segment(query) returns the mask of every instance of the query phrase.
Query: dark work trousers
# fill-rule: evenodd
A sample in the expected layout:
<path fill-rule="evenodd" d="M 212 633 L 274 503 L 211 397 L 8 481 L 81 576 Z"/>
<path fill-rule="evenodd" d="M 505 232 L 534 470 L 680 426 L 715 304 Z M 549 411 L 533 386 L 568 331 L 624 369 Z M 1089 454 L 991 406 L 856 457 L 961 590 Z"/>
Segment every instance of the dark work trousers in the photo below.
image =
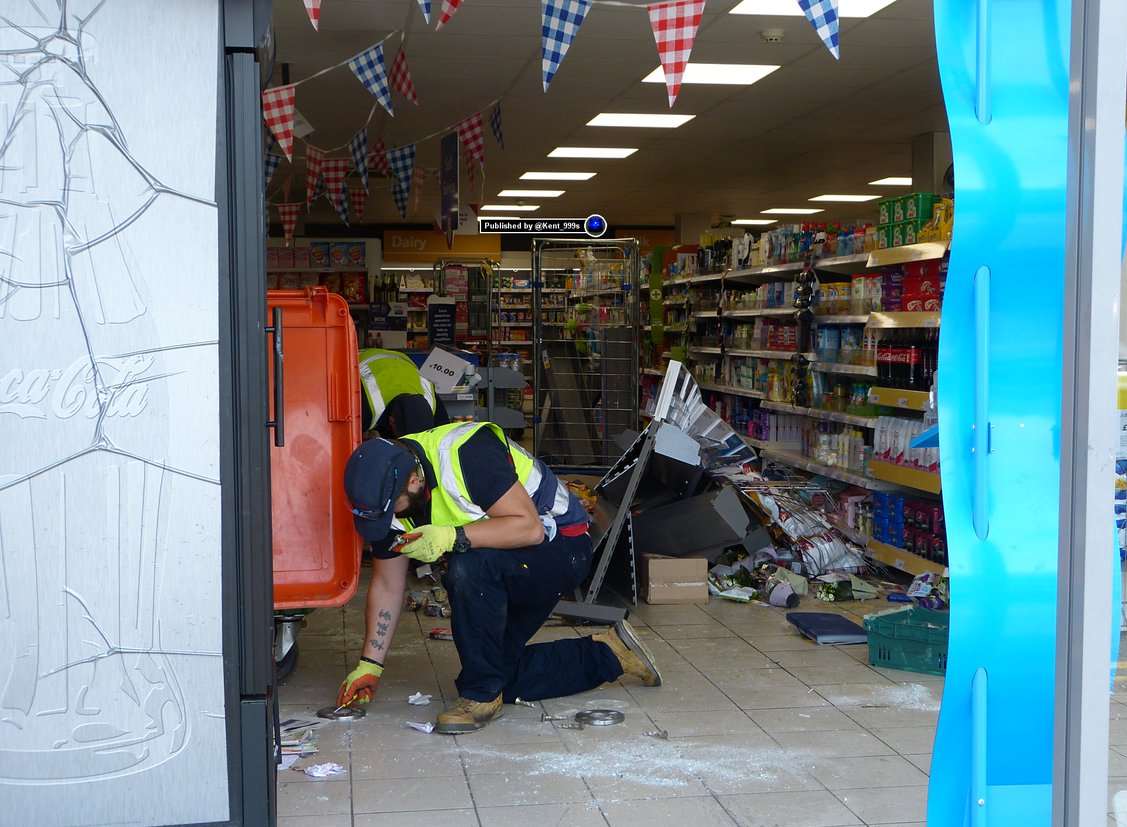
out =
<path fill-rule="evenodd" d="M 590 536 L 566 537 L 558 533 L 553 541 L 522 549 L 475 548 L 449 557 L 449 569 L 444 579 L 452 611 L 452 631 L 463 669 L 455 682 L 461 697 L 481 702 L 490 701 L 502 693 L 507 704 L 518 698 L 533 700 L 572 695 L 618 679 L 623 673 L 619 663 L 608 645 L 583 637 L 526 645 L 551 613 L 561 596 L 568 595 L 586 579 L 593 553 Z"/>

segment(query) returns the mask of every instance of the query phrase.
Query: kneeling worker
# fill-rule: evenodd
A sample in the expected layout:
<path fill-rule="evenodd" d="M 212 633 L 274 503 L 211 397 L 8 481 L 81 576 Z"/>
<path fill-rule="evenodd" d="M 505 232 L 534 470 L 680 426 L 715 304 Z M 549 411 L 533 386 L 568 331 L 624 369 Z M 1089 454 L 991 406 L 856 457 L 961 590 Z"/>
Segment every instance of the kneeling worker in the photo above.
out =
<path fill-rule="evenodd" d="M 550 469 L 507 440 L 501 428 L 491 423 L 454 423 L 394 441 L 374 439 L 361 444 L 347 463 L 344 480 L 359 533 L 369 541 L 381 541 L 394 525 L 408 532 L 388 554 L 400 558 L 403 586 L 397 593 L 374 580 L 367 601 L 367 633 L 360 663 L 342 684 L 337 704 L 371 700 L 402 608 L 408 558 L 429 563 L 451 553 L 445 583 L 452 610 L 452 630 L 462 669 L 456 683 L 460 698 L 438 716 L 436 730 L 444 734 L 478 730 L 502 713 L 502 705 L 516 699 L 537 700 L 583 692 L 628 674 L 653 687 L 662 683 L 653 658 L 625 620 L 604 634 L 526 645 L 551 613 L 559 598 L 577 588 L 588 575 L 593 552 L 585 509 Z"/>
<path fill-rule="evenodd" d="M 405 354 L 397 351 L 374 348 L 359 351 L 359 367 L 362 389 L 362 430 L 367 432 L 373 429 L 383 436 L 393 438 L 446 424 L 449 420 L 445 409 L 432 383 L 421 376 L 414 362 Z"/>

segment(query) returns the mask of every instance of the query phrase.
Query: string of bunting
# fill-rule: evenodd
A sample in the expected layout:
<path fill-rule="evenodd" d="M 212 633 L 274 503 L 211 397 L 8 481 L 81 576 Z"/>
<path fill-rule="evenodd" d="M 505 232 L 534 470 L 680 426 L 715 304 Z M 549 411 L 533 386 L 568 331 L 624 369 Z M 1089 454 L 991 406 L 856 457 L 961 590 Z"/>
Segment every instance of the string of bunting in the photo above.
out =
<path fill-rule="evenodd" d="M 381 139 L 369 152 L 367 131 L 380 107 L 393 117 L 392 89 L 417 106 L 419 101 L 408 65 L 405 28 L 394 30 L 362 51 L 296 81 L 262 91 L 263 120 L 285 159 L 294 161 L 294 127 L 297 87 L 346 65 L 376 100 L 363 125 L 346 144 L 326 150 L 306 143 L 307 183 L 306 204 L 312 203 L 323 186 L 342 220 L 348 221 L 349 196 L 344 177 L 354 168 L 367 192 L 370 167 L 393 178 L 393 197 L 401 216 L 406 217 L 417 144 L 456 130 L 470 161 L 471 184 L 476 164 L 484 167 L 484 133 L 482 112 L 492 107 L 489 117 L 490 129 L 499 146 L 504 149 L 501 116 L 501 96 L 454 124 L 421 137 L 410 143 L 386 149 Z M 646 4 L 608 0 L 541 0 L 542 33 L 541 68 L 543 88 L 546 92 L 593 5 L 646 10 L 665 80 L 670 108 L 675 104 L 707 0 L 662 0 Z M 838 0 L 794 0 L 835 60 L 840 58 Z M 447 24 L 464 0 L 443 0 L 436 30 Z M 398 34 L 401 44 L 389 73 L 385 61 L 383 43 Z M 311 24 L 319 31 L 322 0 L 302 0 Z M 264 160 L 267 184 L 276 170 L 281 157 L 271 151 Z M 417 0 L 426 23 L 430 24 L 431 0 Z M 350 158 L 330 159 L 325 156 L 348 148 Z"/>

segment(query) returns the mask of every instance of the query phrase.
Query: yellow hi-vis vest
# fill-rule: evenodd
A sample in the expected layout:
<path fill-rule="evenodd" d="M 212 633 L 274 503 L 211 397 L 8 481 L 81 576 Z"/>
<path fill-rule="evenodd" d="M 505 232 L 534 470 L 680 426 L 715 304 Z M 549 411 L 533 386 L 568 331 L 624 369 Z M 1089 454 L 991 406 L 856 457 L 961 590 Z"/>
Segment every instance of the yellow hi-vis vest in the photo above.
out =
<path fill-rule="evenodd" d="M 421 377 L 415 364 L 407 355 L 396 351 L 374 348 L 359 351 L 359 370 L 362 386 L 372 411 L 372 429 L 384 412 L 388 404 L 398 396 L 404 394 L 420 395 L 425 397 L 432 411 L 436 410 L 435 388 L 429 381 Z"/>
<path fill-rule="evenodd" d="M 518 480 L 535 504 L 545 473 L 555 476 L 518 445 L 508 441 L 502 429 L 494 423 L 480 422 L 476 423 L 453 423 L 410 435 L 406 439 L 419 445 L 433 468 L 437 479 L 437 485 L 431 493 L 431 523 L 435 525 L 462 526 L 484 518 L 487 514 L 470 498 L 459 456 L 459 448 L 481 428 L 490 428 L 508 448 Z M 571 494 L 565 485 L 557 479 L 553 500 L 550 505 L 538 505 L 538 512 L 558 518 L 568 512 Z"/>

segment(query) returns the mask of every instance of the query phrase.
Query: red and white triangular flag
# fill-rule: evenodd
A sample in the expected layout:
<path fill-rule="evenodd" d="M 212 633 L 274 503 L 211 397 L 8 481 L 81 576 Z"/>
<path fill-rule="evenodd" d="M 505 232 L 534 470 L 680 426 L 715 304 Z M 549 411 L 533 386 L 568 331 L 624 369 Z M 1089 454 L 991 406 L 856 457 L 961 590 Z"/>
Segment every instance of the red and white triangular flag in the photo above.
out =
<path fill-rule="evenodd" d="M 275 205 L 278 210 L 283 229 L 284 237 L 287 240 L 292 240 L 298 217 L 301 209 L 304 205 L 300 202 L 295 202 L 291 203 L 279 203 Z"/>
<path fill-rule="evenodd" d="M 335 208 L 340 212 L 346 199 L 344 180 L 352 167 L 352 161 L 348 158 L 331 158 L 323 160 L 322 167 L 322 174 L 329 197 Z"/>
<path fill-rule="evenodd" d="M 349 189 L 350 215 L 353 220 L 359 220 L 363 218 L 368 193 L 362 186 L 360 187 L 354 187 Z"/>
<path fill-rule="evenodd" d="M 439 19 L 436 26 L 436 31 L 442 28 L 449 21 L 460 6 L 463 0 L 443 0 L 442 8 Z"/>
<path fill-rule="evenodd" d="M 325 155 L 324 150 L 306 143 L 306 184 L 307 190 L 306 203 L 311 204 L 315 197 L 317 190 L 317 183 L 321 175 Z"/>
<path fill-rule="evenodd" d="M 319 31 L 319 22 L 321 11 L 322 0 L 304 0 L 304 5 L 310 22 L 315 30 Z"/>
<path fill-rule="evenodd" d="M 484 142 L 483 121 L 480 113 L 476 113 L 460 122 L 456 128 L 462 145 L 466 152 L 469 159 L 484 165 Z"/>
<path fill-rule="evenodd" d="M 378 139 L 373 143 L 373 148 L 369 155 L 368 162 L 369 169 L 373 169 L 380 175 L 384 177 L 391 177 L 391 171 L 387 156 L 387 151 L 385 143 L 382 139 Z"/>
<path fill-rule="evenodd" d="M 666 83 L 669 103 L 671 108 L 678 95 L 683 74 L 688 63 L 693 43 L 699 27 L 706 0 L 671 0 L 667 2 L 649 4 L 647 8 Z"/>
<path fill-rule="evenodd" d="M 418 106 L 419 102 L 407 62 L 407 57 L 404 48 L 400 48 L 390 70 L 389 78 L 392 88 L 405 96 L 408 100 Z"/>
<path fill-rule="evenodd" d="M 296 91 L 294 84 L 268 88 L 262 92 L 262 109 L 264 121 L 288 161 L 292 161 L 293 153 L 293 134 Z"/>

